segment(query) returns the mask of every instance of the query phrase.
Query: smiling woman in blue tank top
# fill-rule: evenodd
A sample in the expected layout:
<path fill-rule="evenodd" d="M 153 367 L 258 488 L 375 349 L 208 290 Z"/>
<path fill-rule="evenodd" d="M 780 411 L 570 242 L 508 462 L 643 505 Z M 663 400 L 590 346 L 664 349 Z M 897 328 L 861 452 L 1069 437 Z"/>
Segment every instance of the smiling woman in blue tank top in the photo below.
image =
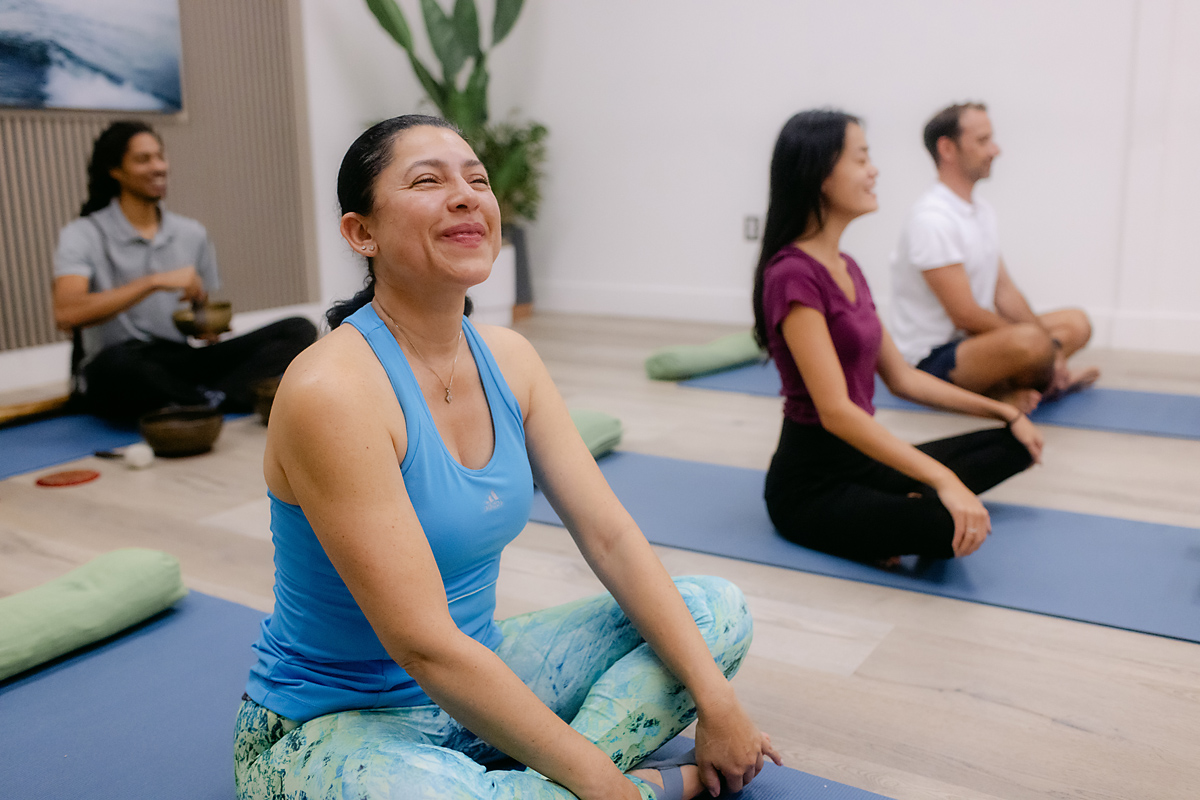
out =
<path fill-rule="evenodd" d="M 499 211 L 485 170 L 457 131 L 440 119 L 408 115 L 377 124 L 350 146 L 338 177 L 342 236 L 368 263 L 367 287 L 328 313 L 333 332 L 296 358 L 274 400 L 264 462 L 276 555 L 275 611 L 264 623 L 236 729 L 235 770 L 239 798 L 681 798 L 742 787 L 777 753 L 748 717 L 728 683 L 750 644 L 751 624 L 738 588 L 718 578 L 670 578 L 596 467 L 536 351 L 511 329 L 473 326 L 463 313 L 467 289 L 487 279 L 500 243 Z M 570 531 L 582 553 L 611 594 L 499 621 L 493 618 L 501 549 L 526 525 L 535 479 Z M 695 765 L 655 765 L 643 759 L 697 718 Z M 527 768 L 487 771 L 507 755 Z"/>

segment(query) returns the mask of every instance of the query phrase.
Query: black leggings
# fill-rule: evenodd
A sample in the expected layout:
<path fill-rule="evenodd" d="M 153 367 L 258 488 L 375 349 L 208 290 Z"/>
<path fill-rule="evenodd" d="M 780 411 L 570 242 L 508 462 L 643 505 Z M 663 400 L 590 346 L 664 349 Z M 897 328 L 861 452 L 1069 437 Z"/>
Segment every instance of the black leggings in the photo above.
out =
<path fill-rule="evenodd" d="M 92 413 L 112 419 L 131 420 L 147 412 L 171 405 L 197 405 L 206 403 L 205 390 L 221 391 L 227 396 L 220 406 L 222 411 L 243 412 L 252 410 L 254 403 L 252 384 L 263 378 L 281 375 L 293 358 L 316 339 L 316 327 L 306 318 L 293 316 L 238 337 L 199 347 L 167 340 L 129 341 L 103 350 L 83 368 L 86 387 L 84 398 L 85 408 Z"/>
<path fill-rule="evenodd" d="M 767 473 L 765 491 L 768 512 L 779 533 L 792 542 L 820 551 L 867 562 L 907 554 L 952 558 L 953 519 L 932 488 L 874 460 L 817 425 L 803 425 L 785 418 L 778 448 Z M 979 494 L 1032 465 L 1032 456 L 1007 428 L 992 428 L 917 445 L 919 449 L 950 468 L 972 492 Z"/>

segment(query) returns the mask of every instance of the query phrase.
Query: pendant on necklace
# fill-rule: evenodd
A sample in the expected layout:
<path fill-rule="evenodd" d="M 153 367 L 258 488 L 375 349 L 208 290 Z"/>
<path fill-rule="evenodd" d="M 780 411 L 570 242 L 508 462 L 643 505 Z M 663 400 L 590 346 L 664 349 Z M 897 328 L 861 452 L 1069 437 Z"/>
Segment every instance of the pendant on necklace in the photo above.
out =
<path fill-rule="evenodd" d="M 451 391 L 451 390 L 448 386 L 446 389 L 445 401 L 449 404 L 452 402 L 453 397 Z"/>

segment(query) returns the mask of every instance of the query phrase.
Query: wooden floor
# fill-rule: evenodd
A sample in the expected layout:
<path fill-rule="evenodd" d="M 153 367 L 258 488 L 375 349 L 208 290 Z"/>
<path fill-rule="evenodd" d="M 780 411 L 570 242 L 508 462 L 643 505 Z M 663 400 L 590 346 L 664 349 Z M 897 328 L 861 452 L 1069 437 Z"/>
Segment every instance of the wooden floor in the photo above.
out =
<path fill-rule="evenodd" d="M 744 587 L 757 620 L 754 648 L 734 683 L 748 707 L 793 767 L 895 798 L 1081 798 L 1179 800 L 1200 798 L 1200 645 L 681 551 L 657 548 L 670 572 L 722 574 Z M 96 458 L 77 463 L 103 472 L 101 480 L 69 489 L 38 489 L 34 473 L 0 482 L 0 595 L 31 587 L 112 548 L 135 545 L 161 548 L 179 556 L 190 587 L 261 609 L 271 609 L 272 564 L 261 463 L 265 429 L 249 418 L 229 423 L 213 453 L 134 471 Z M 765 469 L 780 426 L 780 400 L 694 390 L 645 380 L 640 364 L 653 347 L 704 341 L 733 330 L 726 326 L 538 314 L 518 326 L 538 347 L 571 407 L 600 409 L 623 419 L 625 450 Z M 1200 528 L 1200 442 L 1047 428 L 1045 464 L 1008 482 L 988 495 L 999 500 Z M 532 523 L 505 553 L 499 591 L 501 616 L 543 607 L 592 593 L 599 588 L 563 530 Z M 1081 359 L 1104 367 L 1103 386 L 1200 394 L 1200 358 L 1096 351 Z M 952 416 L 881 411 L 878 418 L 900 436 L 916 441 L 971 429 L 975 422 Z"/>

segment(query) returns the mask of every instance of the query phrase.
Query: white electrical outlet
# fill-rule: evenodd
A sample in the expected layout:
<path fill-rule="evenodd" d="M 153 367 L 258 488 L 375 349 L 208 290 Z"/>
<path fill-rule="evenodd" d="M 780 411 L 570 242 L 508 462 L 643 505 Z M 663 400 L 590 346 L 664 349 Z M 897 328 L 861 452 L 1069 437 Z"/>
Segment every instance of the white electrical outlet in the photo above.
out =
<path fill-rule="evenodd" d="M 760 237 L 760 217 L 756 215 L 746 215 L 743 220 L 743 236 L 746 241 L 757 241 Z"/>

